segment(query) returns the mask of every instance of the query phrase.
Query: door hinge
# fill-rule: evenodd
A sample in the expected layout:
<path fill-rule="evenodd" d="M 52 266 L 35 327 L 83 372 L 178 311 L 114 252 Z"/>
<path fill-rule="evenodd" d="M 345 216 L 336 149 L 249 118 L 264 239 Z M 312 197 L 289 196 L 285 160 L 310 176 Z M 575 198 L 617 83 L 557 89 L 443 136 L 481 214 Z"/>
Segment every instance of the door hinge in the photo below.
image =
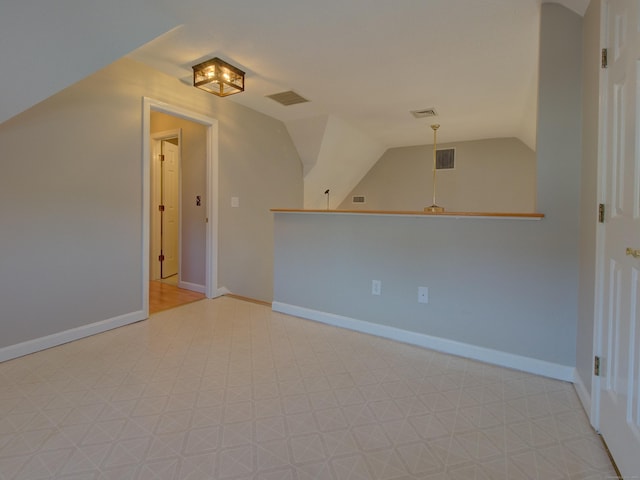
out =
<path fill-rule="evenodd" d="M 160 154 L 159 157 L 159 158 L 161 162 L 165 160 L 165 156 L 164 154 Z"/>
<path fill-rule="evenodd" d="M 594 359 L 594 375 L 596 376 L 600 376 L 600 358 L 599 356 L 595 356 Z"/>
<path fill-rule="evenodd" d="M 160 254 L 158 258 L 159 261 L 162 262 L 165 260 L 165 256 L 162 254 Z"/>
<path fill-rule="evenodd" d="M 605 69 L 606 68 L 608 67 L 608 52 L 607 48 L 603 48 L 601 51 L 601 68 Z"/>
<path fill-rule="evenodd" d="M 598 222 L 600 223 L 604 223 L 605 221 L 605 205 L 601 203 L 598 207 Z"/>
<path fill-rule="evenodd" d="M 163 205 L 159 205 L 158 208 L 160 212 L 164 212 L 165 210 L 165 206 Z"/>

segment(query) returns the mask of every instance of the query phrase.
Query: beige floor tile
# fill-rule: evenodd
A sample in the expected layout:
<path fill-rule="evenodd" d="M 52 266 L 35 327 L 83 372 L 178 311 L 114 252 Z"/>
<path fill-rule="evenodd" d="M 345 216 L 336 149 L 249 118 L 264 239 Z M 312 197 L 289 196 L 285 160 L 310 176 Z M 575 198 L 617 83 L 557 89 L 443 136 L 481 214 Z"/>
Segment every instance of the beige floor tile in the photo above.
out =
<path fill-rule="evenodd" d="M 615 474 L 598 436 L 593 432 L 572 385 L 279 314 L 266 307 L 230 298 L 200 301 L 153 315 L 152 319 L 0 364 L 0 479 L 135 480 L 159 479 L 304 480 L 378 479 L 383 480 L 433 480 L 604 479 Z"/>

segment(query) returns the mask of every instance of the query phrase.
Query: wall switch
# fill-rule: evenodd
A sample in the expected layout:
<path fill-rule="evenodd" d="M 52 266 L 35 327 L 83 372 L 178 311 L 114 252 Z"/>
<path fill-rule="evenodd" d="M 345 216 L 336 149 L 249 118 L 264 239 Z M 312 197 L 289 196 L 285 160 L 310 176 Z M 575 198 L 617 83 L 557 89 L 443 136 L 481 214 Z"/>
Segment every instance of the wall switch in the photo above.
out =
<path fill-rule="evenodd" d="M 418 287 L 418 303 L 422 303 L 426 304 L 430 302 L 429 301 L 428 287 Z"/>
<path fill-rule="evenodd" d="M 372 280 L 372 292 L 371 290 L 372 295 L 380 295 L 381 293 L 381 281 L 379 280 Z"/>
<path fill-rule="evenodd" d="M 235 208 L 239 207 L 239 197 L 231 197 L 231 207 Z"/>

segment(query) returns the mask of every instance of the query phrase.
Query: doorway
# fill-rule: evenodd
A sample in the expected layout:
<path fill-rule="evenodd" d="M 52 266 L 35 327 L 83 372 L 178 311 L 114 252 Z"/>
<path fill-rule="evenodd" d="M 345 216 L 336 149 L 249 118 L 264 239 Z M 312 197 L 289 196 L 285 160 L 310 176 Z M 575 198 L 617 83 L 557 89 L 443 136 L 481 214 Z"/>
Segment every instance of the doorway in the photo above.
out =
<path fill-rule="evenodd" d="M 143 127 L 142 131 L 143 155 L 143 191 L 142 248 L 143 252 L 142 279 L 142 300 L 144 315 L 149 316 L 149 283 L 153 276 L 151 272 L 153 267 L 152 256 L 152 216 L 155 200 L 152 195 L 152 155 L 154 148 L 154 140 L 152 136 L 151 120 L 152 112 L 158 112 L 199 125 L 204 131 L 203 140 L 199 143 L 202 150 L 201 157 L 203 161 L 202 172 L 198 175 L 202 181 L 201 191 L 189 193 L 179 186 L 185 182 L 184 178 L 178 185 L 178 210 L 182 212 L 177 216 L 178 232 L 177 238 L 178 250 L 177 257 L 179 284 L 181 288 L 201 293 L 208 298 L 214 298 L 224 293 L 217 285 L 217 229 L 218 209 L 217 205 L 218 185 L 218 120 L 148 98 L 143 98 Z M 190 238 L 185 238 L 193 229 L 184 225 L 185 221 L 193 221 L 199 228 L 197 236 L 202 245 L 195 249 L 189 247 Z M 195 281 L 187 276 L 187 262 L 202 268 L 199 279 Z M 178 144 L 182 153 L 182 168 L 185 161 L 184 149 L 185 143 L 184 131 L 176 135 L 174 130 L 173 138 L 178 137 Z M 190 255 L 193 250 L 202 251 L 201 258 L 193 258 L 184 259 L 184 251 Z M 167 141 L 164 146 L 169 149 L 172 142 Z M 163 273 L 158 272 L 158 276 L 167 275 L 167 270 Z M 173 137 L 169 134 L 164 140 L 169 140 Z M 187 216 L 195 214 L 195 220 Z"/>
<path fill-rule="evenodd" d="M 181 129 L 152 134 L 151 183 L 152 208 L 151 213 L 151 280 L 160 281 L 178 286 L 180 279 L 180 241 L 181 207 L 180 202 L 181 180 L 180 171 Z"/>

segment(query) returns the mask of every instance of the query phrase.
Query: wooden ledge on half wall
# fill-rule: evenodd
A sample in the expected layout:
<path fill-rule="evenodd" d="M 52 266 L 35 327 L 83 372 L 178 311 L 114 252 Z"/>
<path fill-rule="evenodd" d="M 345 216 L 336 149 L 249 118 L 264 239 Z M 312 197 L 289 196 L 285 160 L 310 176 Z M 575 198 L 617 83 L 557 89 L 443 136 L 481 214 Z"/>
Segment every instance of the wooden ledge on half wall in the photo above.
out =
<path fill-rule="evenodd" d="M 539 220 L 544 218 L 544 214 L 538 213 L 522 213 L 500 212 L 451 212 L 447 211 L 441 212 L 405 211 L 369 210 L 342 210 L 320 209 L 283 209 L 273 208 L 270 212 L 277 213 L 300 213 L 319 214 L 372 215 L 388 215 L 405 216 L 428 217 L 478 218 L 494 218 Z"/>

